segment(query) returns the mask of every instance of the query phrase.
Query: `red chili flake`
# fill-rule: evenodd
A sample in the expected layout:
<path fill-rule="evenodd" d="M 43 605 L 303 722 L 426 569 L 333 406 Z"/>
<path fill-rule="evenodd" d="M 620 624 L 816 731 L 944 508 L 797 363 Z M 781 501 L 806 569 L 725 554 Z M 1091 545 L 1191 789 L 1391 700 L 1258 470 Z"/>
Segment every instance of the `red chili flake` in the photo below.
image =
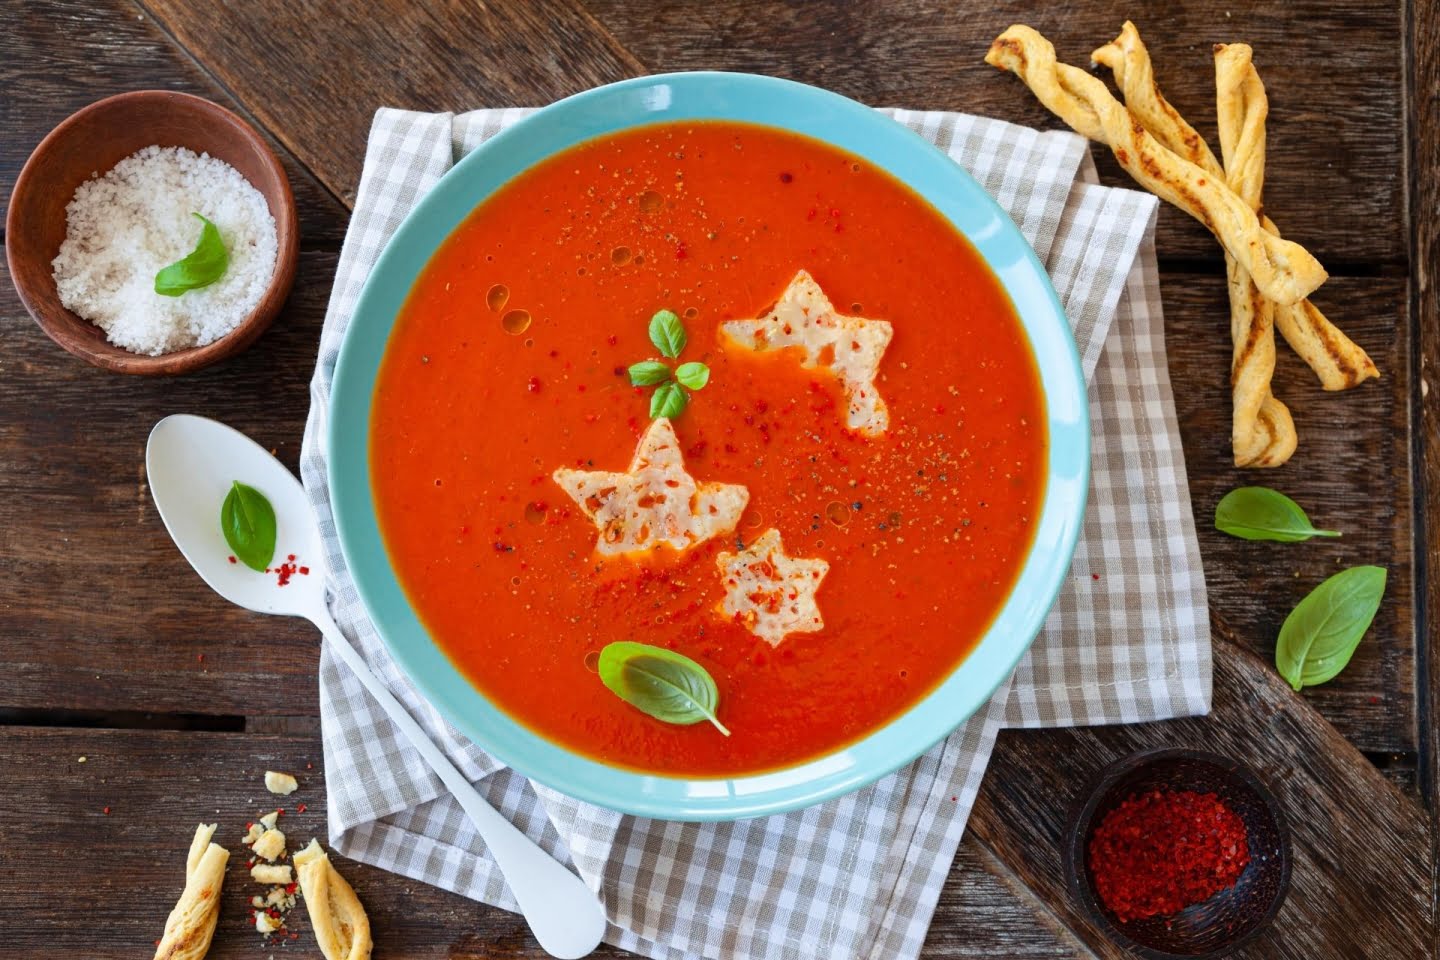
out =
<path fill-rule="evenodd" d="M 558 350 L 552 349 L 548 354 L 550 358 L 558 358 L 559 354 Z"/>
<path fill-rule="evenodd" d="M 613 374 L 618 377 L 622 377 L 626 375 L 627 371 L 625 367 L 617 365 L 613 369 Z"/>
<path fill-rule="evenodd" d="M 607 336 L 607 343 L 611 346 L 615 346 L 618 342 L 618 337 L 612 334 Z"/>
<path fill-rule="evenodd" d="M 287 561 L 293 562 L 297 559 L 296 555 L 290 553 L 287 557 Z"/>
<path fill-rule="evenodd" d="M 285 886 L 285 892 L 288 894 L 294 894 L 297 888 L 297 884 L 293 882 Z"/>
<path fill-rule="evenodd" d="M 111 815 L 111 807 L 106 805 L 103 809 L 103 815 Z"/>
<path fill-rule="evenodd" d="M 282 587 L 288 585 L 293 575 L 301 569 L 291 562 L 286 562 L 275 568 L 273 572 L 277 575 L 277 586 Z"/>
<path fill-rule="evenodd" d="M 297 812 L 304 813 L 307 808 L 307 804 L 302 803 L 297 806 Z"/>
<path fill-rule="evenodd" d="M 308 576 L 310 571 L 308 566 L 299 566 L 298 571 L 301 575 Z"/>
<path fill-rule="evenodd" d="M 682 260 L 686 259 L 688 255 L 686 247 L 683 242 L 676 242 L 675 255 L 676 260 Z"/>
<path fill-rule="evenodd" d="M 781 172 L 779 175 L 780 182 L 787 184 L 791 183 L 793 180 L 792 174 L 788 172 Z"/>
<path fill-rule="evenodd" d="M 1107 813 L 1089 841 L 1089 865 L 1101 902 L 1120 922 L 1175 913 L 1234 885 L 1250 861 L 1245 822 L 1212 792 L 1152 790 L 1129 797 Z"/>
<path fill-rule="evenodd" d="M 228 562 L 232 564 L 237 564 L 237 558 L 232 555 L 228 557 Z"/>
<path fill-rule="evenodd" d="M 527 382 L 527 390 L 532 393 L 538 393 L 541 389 L 541 382 L 539 378 L 533 375 Z"/>
<path fill-rule="evenodd" d="M 1100 575 L 1097 573 L 1092 573 L 1092 580 L 1096 581 L 1100 581 Z"/>
<path fill-rule="evenodd" d="M 197 662 L 204 663 L 204 655 L 205 654 L 201 653 L 197 655 Z"/>
<path fill-rule="evenodd" d="M 308 762 L 307 761 L 306 768 L 307 769 L 313 769 L 313 764 Z"/>

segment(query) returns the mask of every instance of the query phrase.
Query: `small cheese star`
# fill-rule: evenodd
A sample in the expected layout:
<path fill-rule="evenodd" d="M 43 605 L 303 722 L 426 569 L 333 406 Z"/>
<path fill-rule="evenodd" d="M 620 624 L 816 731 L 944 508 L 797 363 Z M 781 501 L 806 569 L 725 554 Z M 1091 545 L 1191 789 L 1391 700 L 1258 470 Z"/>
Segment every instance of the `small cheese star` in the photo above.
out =
<path fill-rule="evenodd" d="M 829 563 L 820 559 L 798 559 L 785 556 L 779 531 L 772 527 L 739 553 L 723 552 L 716 558 L 725 587 L 725 596 L 717 608 L 726 617 L 733 620 L 773 646 L 778 646 L 790 633 L 815 632 L 823 629 L 824 623 L 814 596 L 829 569 Z"/>
<path fill-rule="evenodd" d="M 651 550 L 662 544 L 681 551 L 734 529 L 748 501 L 748 489 L 741 484 L 699 483 L 685 471 L 678 439 L 668 418 L 655 419 L 640 440 L 627 473 L 558 468 L 551 477 L 586 512 L 600 532 L 595 552 L 607 556 Z"/>
<path fill-rule="evenodd" d="M 799 346 L 805 350 L 804 368 L 828 368 L 840 378 L 848 402 L 847 425 L 863 435 L 883 434 L 889 425 L 888 409 L 875 384 L 881 359 L 894 334 L 890 322 L 839 314 L 815 280 L 802 269 L 793 278 L 770 313 L 756 320 L 738 320 L 721 323 L 721 330 L 739 345 L 760 352 Z"/>

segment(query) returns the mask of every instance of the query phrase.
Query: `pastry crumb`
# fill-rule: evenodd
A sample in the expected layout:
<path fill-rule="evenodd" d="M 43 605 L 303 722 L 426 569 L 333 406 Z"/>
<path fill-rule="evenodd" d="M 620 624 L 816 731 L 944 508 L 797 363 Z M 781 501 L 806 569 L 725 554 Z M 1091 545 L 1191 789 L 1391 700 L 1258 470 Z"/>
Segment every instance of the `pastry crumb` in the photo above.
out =
<path fill-rule="evenodd" d="M 270 793 L 284 796 L 293 793 L 298 787 L 298 783 L 295 777 L 286 773 L 274 771 L 265 771 L 264 782 L 267 789 Z"/>

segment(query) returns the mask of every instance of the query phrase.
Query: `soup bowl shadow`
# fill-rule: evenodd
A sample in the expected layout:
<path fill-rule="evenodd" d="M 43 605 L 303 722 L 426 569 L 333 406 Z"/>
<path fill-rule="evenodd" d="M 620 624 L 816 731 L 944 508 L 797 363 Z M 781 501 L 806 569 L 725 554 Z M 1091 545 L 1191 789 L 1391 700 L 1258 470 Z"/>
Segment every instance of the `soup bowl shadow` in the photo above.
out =
<path fill-rule="evenodd" d="M 1277 800 L 1254 773 L 1240 762 L 1204 751 L 1164 748 L 1137 753 L 1103 768 L 1085 791 L 1071 816 L 1064 840 L 1064 869 L 1070 894 L 1089 919 L 1115 942 L 1145 960 L 1213 960 L 1228 955 L 1261 933 L 1277 914 L 1287 895 L 1291 870 L 1291 852 L 1287 821 Z M 1154 789 L 1213 793 L 1241 819 L 1245 826 L 1251 860 L 1233 886 L 1174 914 L 1121 922 L 1105 909 L 1097 893 L 1088 854 L 1089 841 L 1100 822 L 1126 798 Z"/>
<path fill-rule="evenodd" d="M 14 185 L 7 214 L 5 245 L 11 279 L 23 304 L 41 329 L 59 346 L 93 365 L 119 373 L 147 375 L 172 375 L 190 372 L 238 354 L 252 345 L 277 316 L 292 286 L 298 260 L 298 220 L 291 187 L 279 161 L 262 136 L 233 112 L 202 98 L 172 91 L 153 90 L 124 93 L 87 105 L 62 122 L 35 148 Z M 255 307 L 231 332 L 209 344 L 156 356 L 141 355 L 111 344 L 99 327 L 62 306 L 51 266 L 67 234 L 66 208 L 79 186 L 139 150 L 150 145 L 185 148 L 220 159 L 234 168 L 263 195 L 277 228 L 277 259 L 272 279 Z"/>

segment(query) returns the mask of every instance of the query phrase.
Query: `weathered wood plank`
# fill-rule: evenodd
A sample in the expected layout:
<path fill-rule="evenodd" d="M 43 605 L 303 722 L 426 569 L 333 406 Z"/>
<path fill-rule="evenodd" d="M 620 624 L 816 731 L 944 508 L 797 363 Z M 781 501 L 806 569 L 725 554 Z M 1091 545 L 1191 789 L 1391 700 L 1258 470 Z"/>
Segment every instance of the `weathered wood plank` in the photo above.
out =
<path fill-rule="evenodd" d="M 1368 751 L 1413 750 L 1416 742 L 1414 585 L 1412 569 L 1413 518 L 1408 423 L 1411 385 L 1406 286 L 1403 280 L 1334 278 L 1317 301 L 1375 358 L 1383 377 L 1343 393 L 1325 393 L 1302 362 L 1280 342 L 1274 390 L 1292 411 L 1301 443 L 1295 457 L 1283 467 L 1267 471 L 1241 470 L 1230 466 L 1230 431 L 1228 307 L 1224 275 L 1220 272 L 1162 277 L 1169 359 L 1215 632 L 1273 661 L 1274 640 L 1286 615 L 1309 590 L 1342 567 L 1375 563 L 1390 570 L 1385 599 L 1378 619 L 1345 672 L 1329 684 L 1307 689 L 1302 694 L 1353 743 Z M 1319 525 L 1343 531 L 1344 537 L 1289 544 L 1242 541 L 1213 530 L 1214 506 L 1229 489 L 1246 484 L 1271 485 L 1296 499 Z"/>
<path fill-rule="evenodd" d="M 0 634 L 0 703 L 8 706 L 313 715 L 315 638 L 306 624 L 258 618 L 222 603 L 189 571 L 155 515 L 139 471 L 148 427 L 167 413 L 185 410 L 216 416 L 271 444 L 293 469 L 308 404 L 307 385 L 335 258 L 316 254 L 303 259 L 300 280 L 282 319 L 253 349 L 233 362 L 192 377 L 160 381 L 114 375 L 83 365 L 48 342 L 20 308 L 7 281 L 0 284 L 0 487 L 14 494 L 0 501 Z M 1292 465 L 1261 476 L 1228 468 L 1227 318 L 1222 277 L 1172 274 L 1162 281 L 1180 419 L 1216 628 L 1268 657 L 1281 620 L 1306 589 L 1342 563 L 1387 563 L 1392 575 L 1381 617 L 1343 676 L 1305 694 L 1343 733 L 1368 750 L 1409 751 L 1416 747 L 1408 488 L 1390 478 L 1407 476 L 1407 449 L 1403 422 L 1406 345 L 1393 331 L 1403 322 L 1404 287 L 1398 280 L 1335 280 L 1336 302 L 1366 305 L 1350 331 L 1374 352 L 1387 376 L 1342 396 L 1321 393 L 1295 359 L 1284 357 L 1276 388 L 1293 406 L 1303 445 Z M 1292 545 L 1245 543 L 1219 534 L 1209 527 L 1210 510 L 1227 489 L 1246 482 L 1274 483 L 1296 497 L 1316 518 L 1346 531 L 1345 539 Z M 69 597 L 105 597 L 104 604 L 66 602 Z"/>
<path fill-rule="evenodd" d="M 33 148 L 56 125 L 78 108 L 113 94 L 136 89 L 170 89 L 199 95 L 244 114 L 243 108 L 128 0 L 50 0 L 43 4 L 9 2 L 4 15 L 4 54 L 0 58 L 0 88 L 8 92 L 0 101 L 0 192 L 0 222 L 4 216 L 13 184 Z M 284 164 L 294 190 L 301 223 L 301 243 L 307 247 L 336 247 L 342 237 L 347 216 L 345 208 L 272 137 L 270 141 Z"/>
<path fill-rule="evenodd" d="M 1068 899 L 1059 850 L 1071 806 L 1093 774 L 1111 760 L 1154 746 L 1188 746 L 1246 759 L 1271 788 L 1286 811 L 1294 853 L 1290 894 L 1271 928 L 1236 956 L 1267 960 L 1327 958 L 1431 956 L 1436 939 L 1431 900 L 1431 833 L 1425 809 L 1395 789 L 1319 715 L 1295 698 L 1273 671 L 1240 648 L 1221 643 L 1216 660 L 1214 709 L 1211 716 L 1146 725 L 1002 734 L 969 829 L 1103 957 L 1122 956 Z"/>
<path fill-rule="evenodd" d="M 247 898 L 257 890 L 245 874 L 240 838 L 247 822 L 280 804 L 287 810 L 281 821 L 293 847 L 316 835 L 325 843 L 325 787 L 319 738 L 259 735 L 97 730 L 48 730 L 0 727 L 0 768 L 26 773 L 9 779 L 0 796 L 0 844 L 6 851 L 6 869 L 0 872 L 0 914 L 11 955 L 36 960 L 105 960 L 146 956 L 182 886 L 184 856 L 195 822 L 219 822 L 216 840 L 231 850 L 220 921 L 210 959 L 266 957 L 256 932 L 245 925 Z M 544 958 L 521 918 L 437 889 L 337 857 L 337 865 L 356 889 L 372 920 L 378 958 Z M 1001 956 L 1025 960 L 1053 960 L 1091 956 L 1075 939 L 1035 920 L 1030 899 L 989 853 L 966 843 L 944 891 L 925 956 L 949 960 Z M 265 792 L 261 780 L 264 769 L 285 769 L 300 776 L 301 790 L 281 801 Z M 316 955 L 303 906 L 292 915 L 292 928 L 302 936 L 283 950 Z M 604 947 L 594 957 L 629 956 Z"/>
<path fill-rule="evenodd" d="M 1432 825 L 1440 823 L 1440 718 L 1440 645 L 1434 641 L 1434 622 L 1440 607 L 1440 475 L 1440 396 L 1431 385 L 1440 373 L 1440 292 L 1436 286 L 1436 261 L 1440 251 L 1440 123 L 1440 10 L 1432 3 L 1405 3 L 1411 30 L 1406 34 L 1407 86 L 1409 90 L 1410 149 L 1408 186 L 1413 270 L 1410 306 L 1416 349 L 1412 368 L 1417 381 L 1411 394 L 1411 433 L 1418 459 L 1420 532 L 1415 554 L 1417 574 L 1422 586 L 1417 597 L 1417 622 L 1420 635 L 1428 639 L 1420 662 L 1421 748 L 1421 785 L 1432 811 Z M 1435 901 L 1440 901 L 1440 872 L 1437 868 Z"/>
<path fill-rule="evenodd" d="M 1403 141 L 1399 39 L 1404 34 L 1397 4 L 1279 0 L 1229 5 L 1193 0 L 1152 8 L 1093 0 L 1048 5 L 1012 0 L 975 8 L 938 0 L 903 3 L 843 0 L 766 7 L 763 14 L 747 0 L 715 0 L 701 4 L 675 0 L 638 4 L 617 0 L 585 0 L 601 22 L 652 71 L 727 69 L 778 75 L 825 87 L 871 104 L 968 111 L 1049 129 L 1060 126 L 1015 79 L 981 62 L 993 37 L 1013 22 L 1029 23 L 1054 41 L 1061 59 L 1084 66 L 1092 50 L 1115 37 L 1126 17 L 1134 17 L 1153 53 L 1159 80 L 1175 105 L 1215 144 L 1212 42 L 1245 41 L 1254 45 L 1271 100 L 1265 206 L 1290 238 L 1302 242 L 1329 264 L 1405 260 L 1402 193 L 1394 187 Z M 1193 220 L 1167 207 L 1162 213 L 1159 249 L 1164 257 L 1218 257 L 1215 242 Z M 1131 182 L 1107 156 L 1102 165 L 1109 183 Z"/>
<path fill-rule="evenodd" d="M 642 72 L 640 65 L 573 0 L 503 0 L 481 4 L 418 4 L 397 0 L 367 5 L 339 17 L 316 3 L 253 3 L 197 8 L 184 0 L 139 0 L 161 23 L 223 82 L 347 204 L 353 203 L 372 114 L 379 106 L 458 111 L 481 106 L 527 105 L 545 102 Z"/>
<path fill-rule="evenodd" d="M 160 379 L 119 375 L 88 366 L 49 341 L 21 307 L 6 274 L 0 281 L 0 490 L 0 636 L 0 706 L 241 714 L 311 714 L 316 707 L 317 633 L 302 621 L 260 617 L 225 603 L 205 586 L 175 549 L 153 507 L 144 474 L 144 445 L 152 424 L 172 412 L 196 412 L 226 421 L 273 448 L 286 465 L 296 469 L 317 337 L 336 261 L 334 254 L 305 254 L 289 304 L 269 331 L 246 354 L 188 377 Z"/>

